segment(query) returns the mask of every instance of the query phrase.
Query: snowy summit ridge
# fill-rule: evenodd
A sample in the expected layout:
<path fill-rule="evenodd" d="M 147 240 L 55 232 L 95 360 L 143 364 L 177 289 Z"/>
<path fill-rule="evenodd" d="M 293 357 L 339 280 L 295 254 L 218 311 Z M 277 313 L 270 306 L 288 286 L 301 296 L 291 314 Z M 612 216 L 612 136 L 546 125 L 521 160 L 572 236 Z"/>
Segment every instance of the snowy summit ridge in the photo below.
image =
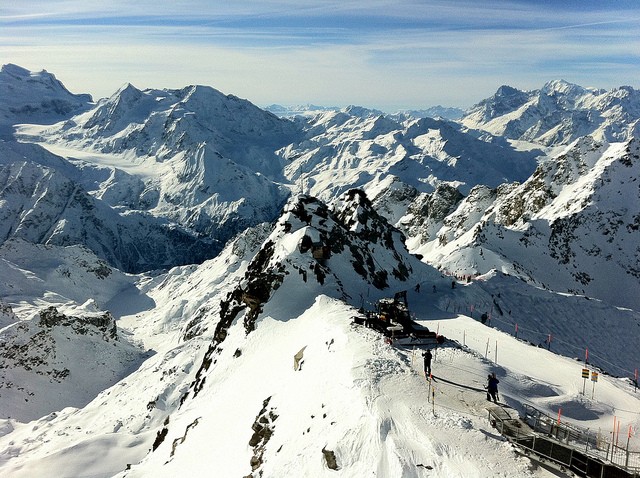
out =
<path fill-rule="evenodd" d="M 548 146 L 556 144 L 568 144 L 582 136 L 589 135 L 600 141 L 622 141 L 638 135 L 640 111 L 640 92 L 629 86 L 623 86 L 610 91 L 584 88 L 562 80 L 549 81 L 542 89 L 525 92 L 506 86 L 501 86 L 494 96 L 479 103 L 468 110 L 461 121 L 466 127 L 484 130 L 498 136 L 514 139 L 534 142 Z"/>
<path fill-rule="evenodd" d="M 0 70 L 0 96 L 2 100 L 0 107 L 0 128 L 19 123 L 53 123 L 59 121 L 88 108 L 93 100 L 89 94 L 75 95 L 69 92 L 59 80 L 45 70 L 35 73 L 13 64 L 5 64 Z"/>

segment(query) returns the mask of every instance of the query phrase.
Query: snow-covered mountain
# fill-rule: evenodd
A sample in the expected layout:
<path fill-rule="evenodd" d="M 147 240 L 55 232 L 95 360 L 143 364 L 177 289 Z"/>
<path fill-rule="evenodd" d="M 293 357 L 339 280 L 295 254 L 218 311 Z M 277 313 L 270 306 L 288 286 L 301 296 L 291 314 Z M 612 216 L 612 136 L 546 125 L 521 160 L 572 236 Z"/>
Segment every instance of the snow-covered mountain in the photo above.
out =
<path fill-rule="evenodd" d="M 300 143 L 292 143 L 278 152 L 287 162 L 284 174 L 304 191 L 326 199 L 333 198 L 352 187 L 362 187 L 368 192 L 386 188 L 391 182 L 398 181 L 421 192 L 432 192 L 439 184 L 448 183 L 466 192 L 477 184 L 492 184 L 496 186 L 502 182 L 526 179 L 535 170 L 535 152 L 522 152 L 497 139 L 484 141 L 465 133 L 455 123 L 427 118 L 402 121 L 361 108 L 347 108 L 341 111 L 322 114 L 304 123 L 306 138 Z"/>
<path fill-rule="evenodd" d="M 219 474 L 223 476 L 321 476 L 336 472 L 344 476 L 490 476 L 547 477 L 553 475 L 517 454 L 488 427 L 481 381 L 491 369 L 500 375 L 502 400 L 515 408 L 532 403 L 554 415 L 561 406 L 568 420 L 589 420 L 589 425 L 607 427 L 613 414 L 635 409 L 640 402 L 627 381 L 605 377 L 599 386 L 597 402 L 580 397 L 579 365 L 453 312 L 442 313 L 454 300 L 473 301 L 479 310 L 499 296 L 498 304 L 506 305 L 506 290 L 522 292 L 531 315 L 521 314 L 521 334 L 532 333 L 543 304 L 550 309 L 583 312 L 585 306 L 568 297 L 539 290 L 537 297 L 525 283 L 496 275 L 452 289 L 448 278 L 421 262 L 404 248 L 402 235 L 373 210 L 362 192 L 354 189 L 329 206 L 309 196 L 293 197 L 274 226 L 249 230 L 230 243 L 218 257 L 199 266 L 184 266 L 140 284 L 140 292 L 155 304 L 145 310 L 127 308 L 140 302 L 122 294 L 115 312 L 119 323 L 156 352 L 129 376 L 102 392 L 81 409 L 66 408 L 24 425 L 15 420 L 4 420 L 0 444 L 1 470 L 12 476 L 45 476 L 53 470 L 71 476 L 162 476 Z M 438 350 L 435 362 L 434 403 L 428 402 L 429 390 L 421 373 L 421 358 L 410 348 L 389 347 L 378 332 L 352 323 L 360 307 L 370 308 L 377 299 L 407 289 L 412 310 L 425 324 L 467 345 L 446 344 Z M 589 325 L 581 314 L 579 321 L 593 334 L 592 362 L 611 355 L 605 351 L 616 342 L 626 361 L 633 358 L 633 337 L 616 327 L 603 341 L 598 324 Z M 591 318 L 601 321 L 616 309 L 607 307 Z M 637 424 L 637 416 L 625 414 L 625 422 Z M 415 292 L 414 281 L 421 281 L 423 292 Z M 500 340 L 500 360 L 492 350 Z M 485 344 L 490 342 L 492 353 L 486 356 Z M 638 327 L 638 316 L 627 316 Z M 559 341 L 554 347 L 571 347 Z"/>
<path fill-rule="evenodd" d="M 438 105 L 424 109 L 416 110 L 404 110 L 398 113 L 417 118 L 423 118 L 427 117 L 434 118 L 440 118 L 450 120 L 457 120 L 463 117 L 465 112 L 463 109 L 454 107 L 449 107 Z"/>
<path fill-rule="evenodd" d="M 455 273 L 467 275 L 483 274 L 493 269 L 504 271 L 553 290 L 594 297 L 622 307 L 639 308 L 638 296 L 640 260 L 637 248 L 639 243 L 640 196 L 637 181 L 640 170 L 640 146 L 635 138 L 624 143 L 604 144 L 586 137 L 575 142 L 559 155 L 542 162 L 533 175 L 522 184 L 503 185 L 495 189 L 479 186 L 457 204 L 456 209 L 434 227 L 417 226 L 423 221 L 422 216 L 403 218 L 410 226 L 416 228 L 414 248 L 429 261 Z"/>
<path fill-rule="evenodd" d="M 199 262 L 216 253 L 220 248 L 215 242 L 205 237 L 200 237 L 165 219 L 152 216 L 142 211 L 131 211 L 121 212 L 92 195 L 82 187 L 81 171 L 62 158 L 37 145 L 20 143 L 13 141 L 0 141 L 0 219 L 0 241 L 19 238 L 37 244 L 68 246 L 82 244 L 112 265 L 126 271 L 135 272 L 169 267 L 178 264 Z"/>
<path fill-rule="evenodd" d="M 320 111 L 285 119 L 206 86 L 141 91 L 130 85 L 94 105 L 87 96 L 69 94 L 52 76 L 7 66 L 2 85 L 27 87 L 6 110 L 0 161 L 0 474 L 14 477 L 75 476 L 218 476 L 547 477 L 557 474 L 519 454 L 488 423 L 483 384 L 489 372 L 499 375 L 503 410 L 514 414 L 532 405 L 555 419 L 601 432 L 599 443 L 610 443 L 613 418 L 624 426 L 640 427 L 639 400 L 631 379 L 638 364 L 640 265 L 637 112 L 634 89 L 626 87 L 607 93 L 552 81 L 536 94 L 506 87 L 477 107 L 476 123 L 387 115 L 360 106 Z M 392 345 L 378 331 L 359 325 L 380 299 L 393 297 L 404 292 L 414 319 L 447 338 L 434 354 L 435 381 L 425 383 L 419 349 Z M 18 115 L 44 104 L 51 90 L 69 106 L 30 116 Z M 583 366 L 602 374 L 590 395 L 580 374 Z M 582 122 L 585 105 L 606 119 Z M 534 119 L 540 123 L 525 134 L 512 134 Z M 631 437 L 630 449 L 640 451 L 640 443 Z"/>
<path fill-rule="evenodd" d="M 100 182 L 94 194 L 107 198 L 113 206 L 133 206 L 179 223 L 184 227 L 224 242 L 243 229 L 263 221 L 273 219 L 288 196 L 288 190 L 281 185 L 283 179 L 280 159 L 274 154 L 277 149 L 296 139 L 298 131 L 294 124 L 261 110 L 245 100 L 225 95 L 210 87 L 192 86 L 179 90 L 139 90 L 128 84 L 111 97 L 99 103 L 93 110 L 44 132 L 52 140 L 83 151 L 88 150 L 111 156 L 100 161 L 84 158 L 94 168 L 96 163 L 111 172 L 126 173 L 138 179 L 138 183 L 125 195 L 118 179 Z"/>
<path fill-rule="evenodd" d="M 340 109 L 339 107 L 329 107 L 310 104 L 287 106 L 276 104 L 265 106 L 264 109 L 280 117 L 291 118 L 298 116 L 314 116 L 329 111 L 336 111 Z"/>
<path fill-rule="evenodd" d="M 523 91 L 507 86 L 501 86 L 493 96 L 482 101 L 468 110 L 461 121 L 466 127 L 488 131 L 494 135 L 514 139 L 534 142 L 546 145 L 568 144 L 582 136 L 589 135 L 600 141 L 624 141 L 638 136 L 640 125 L 640 92 L 629 86 L 622 86 L 609 91 L 598 89 L 588 89 L 560 80 L 553 80 L 539 90 Z"/>
<path fill-rule="evenodd" d="M 6 137 L 9 133 L 9 126 L 21 123 L 30 123 L 45 124 L 60 121 L 89 108 L 92 101 L 91 96 L 86 94 L 76 95 L 69 92 L 55 76 L 44 70 L 40 72 L 31 72 L 14 64 L 4 64 L 0 70 L 0 122 L 0 138 Z"/>
<path fill-rule="evenodd" d="M 310 117 L 329 112 L 337 112 L 343 108 L 321 106 L 310 104 L 290 106 L 285 106 L 277 104 L 265 106 L 264 109 L 280 117 L 291 118 L 298 116 L 305 116 Z M 465 111 L 459 108 L 437 105 L 425 109 L 401 110 L 391 115 L 398 118 L 402 117 L 423 118 L 427 117 L 434 118 L 441 118 L 451 120 L 458 120 L 464 115 Z M 370 110 L 379 115 L 385 114 L 380 110 Z"/>

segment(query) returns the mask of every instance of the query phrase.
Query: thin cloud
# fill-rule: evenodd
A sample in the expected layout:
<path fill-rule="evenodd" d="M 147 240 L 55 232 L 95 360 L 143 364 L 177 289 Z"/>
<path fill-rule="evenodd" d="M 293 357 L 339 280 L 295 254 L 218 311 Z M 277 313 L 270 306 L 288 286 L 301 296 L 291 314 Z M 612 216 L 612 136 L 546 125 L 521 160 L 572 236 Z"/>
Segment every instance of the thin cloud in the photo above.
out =
<path fill-rule="evenodd" d="M 243 1 L 217 5 L 210 2 L 191 0 L 159 6 L 150 2 L 82 2 L 79 11 L 77 2 L 35 1 L 4 7 L 0 19 L 0 58 L 33 69 L 47 68 L 78 93 L 88 91 L 97 97 L 111 95 L 122 83 L 131 82 L 142 87 L 178 87 L 195 83 L 209 84 L 228 93 L 238 94 L 258 104 L 311 102 L 335 105 L 355 103 L 385 109 L 428 106 L 437 103 L 465 107 L 493 93 L 501 83 L 523 88 L 538 88 L 546 81 L 559 77 L 578 83 L 608 88 L 635 82 L 640 72 L 640 21 L 640 6 L 603 10 L 594 2 L 556 2 L 441 0 L 422 1 L 361 0 L 345 2 Z"/>

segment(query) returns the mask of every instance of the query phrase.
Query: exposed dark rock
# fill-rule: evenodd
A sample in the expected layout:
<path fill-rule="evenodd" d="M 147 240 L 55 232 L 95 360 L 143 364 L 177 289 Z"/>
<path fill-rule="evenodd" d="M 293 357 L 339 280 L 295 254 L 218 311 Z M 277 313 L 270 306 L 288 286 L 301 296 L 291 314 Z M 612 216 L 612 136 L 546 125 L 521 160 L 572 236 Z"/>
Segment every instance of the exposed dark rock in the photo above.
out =
<path fill-rule="evenodd" d="M 39 324 L 45 328 L 51 328 L 57 326 L 64 326 L 72 328 L 76 333 L 84 335 L 88 333 L 92 327 L 102 332 L 105 340 L 111 339 L 118 340 L 117 327 L 114 319 L 110 312 L 106 311 L 103 315 L 81 317 L 67 316 L 59 312 L 53 305 L 39 312 L 40 319 Z"/>
<path fill-rule="evenodd" d="M 162 444 L 166 437 L 168 433 L 168 428 L 164 427 L 159 431 L 158 430 L 156 437 L 152 446 L 152 451 L 154 451 Z"/>
<path fill-rule="evenodd" d="M 266 446 L 270 439 L 275 429 L 275 422 L 278 417 L 274 412 L 274 408 L 267 409 L 271 398 L 269 397 L 263 401 L 263 406 L 256 418 L 252 426 L 253 434 L 249 442 L 249 446 L 253 448 L 253 455 L 250 460 L 250 464 L 252 473 L 246 477 L 255 477 L 253 473 L 260 468 L 264 462 L 264 454 Z"/>
<path fill-rule="evenodd" d="M 339 468 L 334 451 L 328 450 L 325 448 L 323 448 L 322 451 L 327 467 L 332 470 L 338 470 Z"/>

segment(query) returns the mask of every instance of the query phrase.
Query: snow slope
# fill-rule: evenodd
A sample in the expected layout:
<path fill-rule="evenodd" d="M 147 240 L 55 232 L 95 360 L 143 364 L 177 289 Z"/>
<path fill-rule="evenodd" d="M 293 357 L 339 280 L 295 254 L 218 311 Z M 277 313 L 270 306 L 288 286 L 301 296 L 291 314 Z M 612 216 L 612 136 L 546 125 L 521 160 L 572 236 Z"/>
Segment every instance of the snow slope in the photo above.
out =
<path fill-rule="evenodd" d="M 150 476 L 205 475 L 238 476 L 326 476 L 496 476 L 554 476 L 518 454 L 488 424 L 482 383 L 488 372 L 496 371 L 501 381 L 502 401 L 516 409 L 529 403 L 553 415 L 562 407 L 565 419 L 607 433 L 614 414 L 626 425 L 638 426 L 639 399 L 629 380 L 602 376 L 593 399 L 581 395 L 580 362 L 559 355 L 537 347 L 447 309 L 457 300 L 491 301 L 491 278 L 450 288 L 450 280 L 406 253 L 402 246 L 401 235 L 371 210 L 361 192 L 352 192 L 331 208 L 305 196 L 293 198 L 275 227 L 248 231 L 225 249 L 220 256 L 199 266 L 180 267 L 138 285 L 154 305 L 142 310 L 132 294 L 123 294 L 118 298 L 119 323 L 156 352 L 133 373 L 104 391 L 82 409 L 67 408 L 27 424 L 4 419 L 0 441 L 0 471 L 11 476 Z M 390 347 L 376 331 L 352 324 L 361 303 L 368 309 L 377 298 L 388 296 L 402 288 L 409 289 L 409 303 L 418 320 L 457 342 L 448 342 L 435 353 L 435 403 L 429 402 L 429 388 L 421 373 L 419 350 Z M 335 239 L 331 255 L 319 261 L 302 239 L 306 236 L 316 243 L 330 233 Z M 632 334 L 613 328 L 606 344 L 637 343 L 638 322 Z M 557 296 L 552 307 L 569 314 L 576 306 L 572 298 Z M 394 263 L 400 273 L 403 263 L 410 275 L 388 275 L 384 285 L 380 273 Z M 535 319 L 522 316 L 522 331 L 535 328 Z M 638 354 L 631 346 L 623 346 L 631 359 Z M 412 290 L 415 281 L 422 281 L 422 293 Z M 366 257 L 375 250 L 373 264 Z M 504 285 L 516 290 L 517 282 Z M 366 266 L 358 269 L 354 258 Z"/>
<path fill-rule="evenodd" d="M 440 228 L 433 226 L 428 240 L 411 242 L 412 250 L 425 256 L 426 260 L 456 274 L 483 274 L 493 269 L 504 271 L 551 290 L 595 297 L 613 305 L 639 310 L 637 291 L 639 287 L 638 222 L 640 211 L 640 196 L 637 185 L 640 163 L 640 150 L 635 138 L 625 143 L 603 144 L 588 138 L 577 141 L 560 154 L 542 163 L 531 177 L 522 184 L 504 185 L 492 191 L 487 188 L 478 188 L 457 205 L 456 210 L 439 223 Z"/>

